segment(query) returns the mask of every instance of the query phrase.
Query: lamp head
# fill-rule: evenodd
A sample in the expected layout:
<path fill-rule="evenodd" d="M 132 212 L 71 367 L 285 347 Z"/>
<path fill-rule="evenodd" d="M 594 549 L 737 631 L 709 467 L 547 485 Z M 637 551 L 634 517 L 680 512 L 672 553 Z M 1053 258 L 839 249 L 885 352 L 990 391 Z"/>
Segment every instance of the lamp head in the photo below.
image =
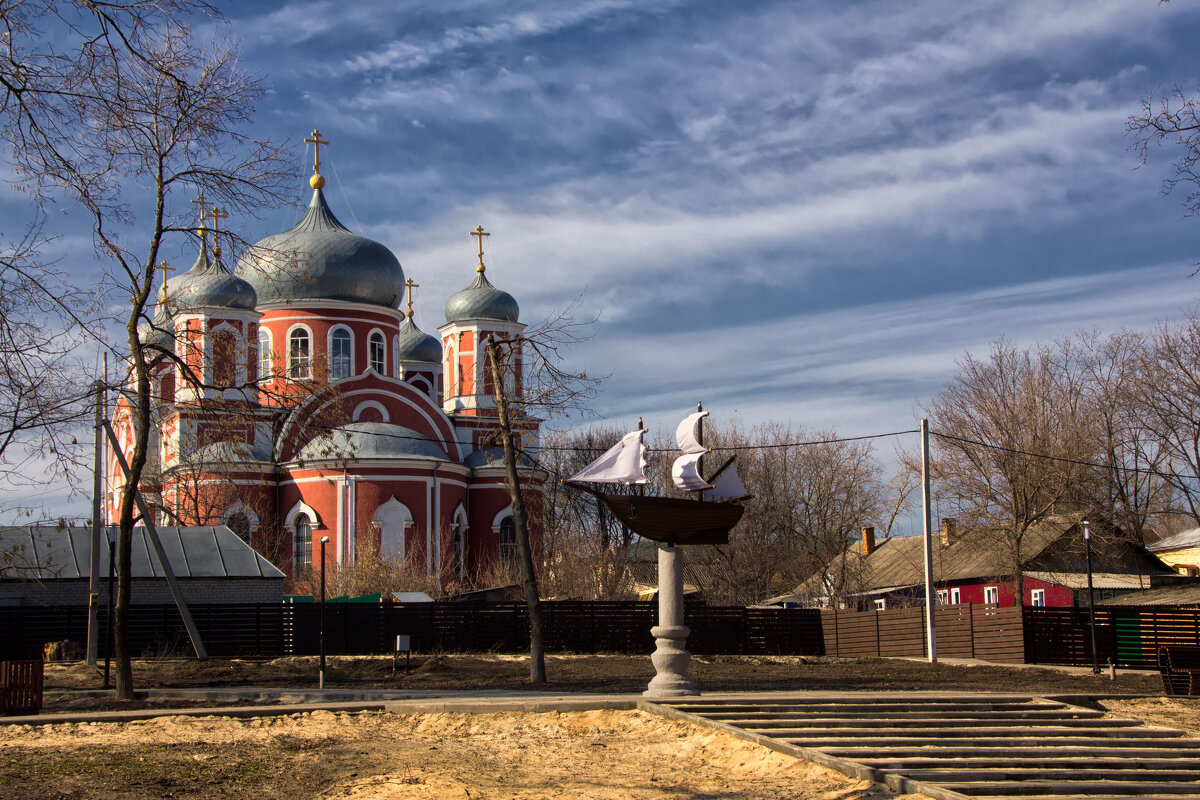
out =
<path fill-rule="evenodd" d="M 328 536 L 324 536 L 320 540 L 322 544 L 326 544 L 330 541 Z"/>

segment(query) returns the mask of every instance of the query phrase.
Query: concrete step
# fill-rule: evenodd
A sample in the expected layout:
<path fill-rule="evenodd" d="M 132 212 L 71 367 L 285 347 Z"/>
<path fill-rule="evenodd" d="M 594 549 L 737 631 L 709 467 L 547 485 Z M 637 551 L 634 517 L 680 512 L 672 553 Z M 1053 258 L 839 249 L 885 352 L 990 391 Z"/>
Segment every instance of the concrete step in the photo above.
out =
<path fill-rule="evenodd" d="M 892 702 L 888 703 L 831 702 L 779 703 L 679 703 L 673 701 L 660 703 L 692 713 L 702 714 L 725 713 L 802 713 L 825 710 L 839 713 L 862 714 L 887 713 L 910 713 L 917 708 L 927 712 L 956 712 L 979 713 L 1032 710 L 1058 710 L 1069 709 L 1081 711 L 1090 711 L 1060 703 L 1036 702 L 998 702 L 976 703 L 951 702 L 925 703 Z"/>
<path fill-rule="evenodd" d="M 837 748 L 865 753 L 886 753 L 889 749 L 936 748 L 965 755 L 976 754 L 1000 753 L 1016 748 L 1037 748 L 1036 752 L 1048 753 L 1055 747 L 1070 748 L 1086 748 L 1088 753 L 1103 750 L 1121 750 L 1169 749 L 1184 752 L 1196 752 L 1200 740 L 1172 739 L 1122 739 L 1114 738 L 1101 740 L 1085 737 L 1059 738 L 1051 742 L 1036 736 L 994 738 L 948 737 L 919 737 L 895 735 L 874 740 L 869 737 L 817 736 L 800 731 L 792 734 L 773 731 L 755 731 L 761 735 L 784 740 L 795 745 L 822 749 Z"/>
<path fill-rule="evenodd" d="M 993 758 L 973 757 L 962 758 L 921 755 L 882 758 L 862 757 L 854 758 L 857 762 L 883 770 L 893 771 L 904 771 L 906 775 L 915 770 L 948 768 L 967 769 L 1030 769 L 1051 770 L 1080 768 L 1102 770 L 1110 769 L 1157 770 L 1168 772 L 1175 770 L 1188 770 L 1192 780 L 1197 780 L 1197 760 L 1194 755 L 1183 758 L 1139 757 L 1132 754 L 1126 758 L 1104 757 L 1092 757 L 1090 751 L 1079 755 L 1059 758 L 1034 756 L 1022 757 L 997 757 Z"/>
<path fill-rule="evenodd" d="M 1130 797 L 1140 797 L 1150 794 L 1178 797 L 1183 796 L 1200 797 L 1200 783 L 1142 782 L 1122 784 L 1104 781 L 991 781 L 969 782 L 940 782 L 936 785 L 945 789 L 973 797 L 1026 797 L 1030 795 L 1041 795 L 1056 796 L 1073 795 L 1090 797 L 1095 794 Z"/>
<path fill-rule="evenodd" d="M 712 719 L 718 719 L 729 724 L 752 729 L 800 727 L 817 729 L 852 728 L 868 732 L 880 729 L 902 729 L 915 728 L 971 730 L 988 729 L 989 734 L 993 729 L 1011 729 L 1017 726 L 1025 728 L 1087 730 L 1101 731 L 1112 729 L 1141 727 L 1141 722 L 1134 720 L 1085 718 L 1079 719 L 1058 717 L 1044 718 L 1030 718 L 1026 717 L 993 719 L 978 717 L 948 720 L 940 718 L 913 715 L 906 717 L 891 717 L 875 720 L 855 718 L 847 719 L 824 717 L 798 717 L 794 715 L 776 718 L 705 715 Z"/>
<path fill-rule="evenodd" d="M 925 728 L 921 727 L 883 726 L 873 728 L 858 726 L 845 728 L 795 727 L 756 724 L 738 726 L 746 730 L 775 738 L 792 737 L 811 739 L 835 738 L 851 740 L 857 738 L 953 739 L 958 740 L 982 738 L 1000 743 L 1008 739 L 1027 739 L 1035 736 L 1047 745 L 1066 744 L 1068 739 L 1101 742 L 1124 739 L 1142 740 L 1177 739 L 1183 736 L 1183 732 L 1165 728 L 1149 728 L 1144 726 L 1083 728 L 1066 726 L 1057 727 L 997 726 L 984 729 L 937 726 Z M 1184 740 L 1186 747 L 1200 747 L 1200 740 Z"/>
<path fill-rule="evenodd" d="M 892 742 L 871 746 L 861 743 L 841 746 L 835 745 L 819 748 L 828 753 L 863 763 L 876 759 L 906 759 L 912 757 L 936 757 L 942 759 L 973 758 L 1022 758 L 1079 759 L 1100 758 L 1136 759 L 1155 758 L 1171 760 L 1187 760 L 1200 766 L 1200 758 L 1193 748 L 1139 747 L 1137 743 L 1127 743 L 1122 747 L 1072 746 L 1052 748 L 1038 745 L 1014 746 L 1009 741 L 987 746 L 966 746 L 955 739 L 941 746 L 930 746 L 925 742 L 919 742 L 914 745 L 902 745 Z M 793 744 L 799 744 L 799 740 L 787 740 Z"/>
<path fill-rule="evenodd" d="M 1024 706 L 1017 710 L 994 711 L 986 710 L 936 710 L 923 707 L 901 711 L 865 711 L 849 712 L 833 707 L 806 709 L 800 711 L 766 710 L 742 710 L 705 712 L 704 716 L 713 719 L 729 720 L 740 719 L 790 719 L 801 720 L 831 718 L 850 720 L 926 719 L 943 721 L 980 720 L 1102 719 L 1105 712 L 1065 707 Z M 1135 720 L 1129 724 L 1138 724 Z"/>
<path fill-rule="evenodd" d="M 902 770 L 905 777 L 942 783 L 951 782 L 1012 781 L 1059 781 L 1066 782 L 1089 781 L 1108 781 L 1120 783 L 1139 782 L 1185 783 L 1200 791 L 1195 768 L 1170 770 L 1160 769 L 1139 769 L 1118 767 L 1105 769 L 1088 766 L 1081 762 L 1074 768 L 1049 769 L 1040 767 L 1022 768 L 1005 767 L 987 768 L 965 768 L 947 765 L 927 768 L 915 768 L 907 767 Z"/>

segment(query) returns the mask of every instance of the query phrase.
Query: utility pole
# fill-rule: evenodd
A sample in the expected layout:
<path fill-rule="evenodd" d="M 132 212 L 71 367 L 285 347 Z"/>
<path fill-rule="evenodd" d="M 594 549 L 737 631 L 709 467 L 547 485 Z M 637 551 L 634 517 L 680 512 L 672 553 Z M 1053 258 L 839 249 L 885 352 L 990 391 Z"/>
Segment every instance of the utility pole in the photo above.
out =
<path fill-rule="evenodd" d="M 1093 668 L 1093 674 L 1100 674 L 1096 640 L 1093 582 L 1093 576 L 1090 543 L 1090 523 L 1086 520 L 1082 522 L 1085 547 L 1085 552 L 1087 575 L 1089 623 Z"/>
<path fill-rule="evenodd" d="M 86 663 L 90 666 L 96 666 L 98 658 L 99 632 L 98 628 L 100 581 L 99 571 L 102 524 L 102 511 L 104 488 L 103 474 L 104 410 L 104 383 L 97 381 L 93 384 L 95 391 L 93 481 L 92 527 L 90 543 L 88 608 L 86 654 Z"/>
<path fill-rule="evenodd" d="M 927 651 L 928 661 L 934 664 L 937 660 L 935 617 L 935 603 L 936 597 L 933 576 L 932 549 L 929 438 L 929 419 L 921 419 L 921 427 L 923 522 L 926 626 L 928 646 Z"/>

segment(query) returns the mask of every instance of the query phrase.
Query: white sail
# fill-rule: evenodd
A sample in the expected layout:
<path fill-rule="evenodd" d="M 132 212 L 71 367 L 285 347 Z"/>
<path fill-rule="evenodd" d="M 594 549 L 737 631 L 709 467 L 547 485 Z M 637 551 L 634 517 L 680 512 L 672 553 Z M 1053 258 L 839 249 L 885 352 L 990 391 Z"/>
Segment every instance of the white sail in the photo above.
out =
<path fill-rule="evenodd" d="M 690 454 L 707 452 L 707 448 L 699 442 L 699 425 L 702 418 L 708 416 L 709 412 L 705 411 L 699 411 L 690 415 L 681 422 L 677 428 L 676 439 L 679 450 L 684 453 Z"/>
<path fill-rule="evenodd" d="M 709 499 L 717 501 L 744 497 L 750 494 L 744 485 L 737 472 L 736 463 L 731 463 L 728 467 L 719 473 L 714 480 L 713 489 L 708 496 Z"/>
<path fill-rule="evenodd" d="M 644 473 L 646 464 L 645 453 L 647 448 L 642 440 L 643 430 L 637 430 L 627 434 L 615 445 L 568 480 L 573 482 L 584 481 L 601 483 L 644 484 L 649 482 Z"/>
<path fill-rule="evenodd" d="M 699 474 L 700 460 L 704 452 L 685 454 L 674 461 L 672 468 L 672 479 L 676 487 L 686 491 L 706 490 L 712 487 Z"/>

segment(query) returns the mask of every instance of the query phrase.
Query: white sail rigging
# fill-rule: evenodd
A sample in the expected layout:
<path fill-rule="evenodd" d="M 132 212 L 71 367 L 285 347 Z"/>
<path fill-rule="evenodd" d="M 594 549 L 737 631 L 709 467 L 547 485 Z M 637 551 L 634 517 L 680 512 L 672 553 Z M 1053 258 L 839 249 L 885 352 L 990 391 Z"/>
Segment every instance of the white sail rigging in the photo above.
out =
<path fill-rule="evenodd" d="M 686 454 L 704 453 L 709 451 L 699 440 L 701 420 L 710 414 L 706 411 L 699 411 L 689 415 L 678 425 L 676 433 L 676 440 L 679 450 Z"/>
<path fill-rule="evenodd" d="M 737 472 L 736 463 L 731 462 L 728 467 L 717 474 L 713 481 L 713 488 L 709 495 L 709 499 L 716 501 L 739 499 L 745 498 L 750 494 L 744 485 Z"/>
<path fill-rule="evenodd" d="M 645 429 L 640 429 L 627 434 L 615 445 L 579 472 L 567 480 L 571 482 L 582 481 L 601 483 L 619 483 L 628 485 L 649 483 L 644 471 L 647 463 L 645 457 L 647 448 L 642 439 Z"/>

